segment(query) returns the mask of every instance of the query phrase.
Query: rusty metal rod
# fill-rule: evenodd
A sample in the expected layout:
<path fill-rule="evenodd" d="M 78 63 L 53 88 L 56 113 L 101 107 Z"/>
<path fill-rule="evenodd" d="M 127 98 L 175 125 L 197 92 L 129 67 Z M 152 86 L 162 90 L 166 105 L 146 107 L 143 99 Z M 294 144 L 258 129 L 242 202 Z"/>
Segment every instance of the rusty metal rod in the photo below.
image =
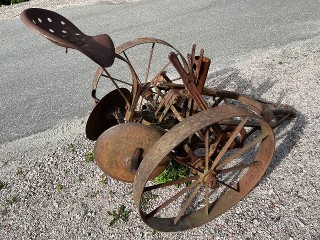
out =
<path fill-rule="evenodd" d="M 227 169 L 217 170 L 216 173 L 219 174 L 229 173 L 229 172 L 241 170 L 245 168 L 247 168 L 258 164 L 262 164 L 258 161 L 254 161 L 254 162 L 247 164 L 240 165 L 228 168 Z"/>
<path fill-rule="evenodd" d="M 192 193 L 188 198 L 186 202 L 184 203 L 176 217 L 174 219 L 174 224 L 175 226 L 181 217 L 185 212 L 192 202 L 192 201 L 196 196 L 196 195 L 199 191 L 202 186 L 202 183 L 197 183 L 197 185 L 195 189 Z"/>
<path fill-rule="evenodd" d="M 234 159 L 238 157 L 261 141 L 267 137 L 268 137 L 268 133 L 267 135 L 266 133 L 261 135 L 251 142 L 243 147 L 233 154 L 231 155 L 217 166 L 216 169 L 216 171 L 219 170 L 228 163 Z"/>
<path fill-rule="evenodd" d="M 146 74 L 145 83 L 147 82 L 150 70 L 151 64 L 152 59 L 154 50 L 155 43 L 152 43 L 152 45 L 149 58 L 147 69 Z"/>
<path fill-rule="evenodd" d="M 147 219 L 153 216 L 167 206 L 171 203 L 176 200 L 181 196 L 186 193 L 196 185 L 200 182 L 196 181 L 189 185 L 185 188 L 181 190 L 176 194 L 163 203 L 157 207 L 152 211 L 145 216 L 146 218 Z"/>
<path fill-rule="evenodd" d="M 236 137 L 240 132 L 241 130 L 244 126 L 248 119 L 248 117 L 245 117 L 237 127 L 233 133 L 230 137 L 227 142 L 219 153 L 215 160 L 213 162 L 211 166 L 211 170 L 213 170 L 218 163 L 229 148 L 230 146 L 233 142 Z"/>
<path fill-rule="evenodd" d="M 145 188 L 144 187 L 144 192 L 145 192 L 161 188 L 170 186 L 183 183 L 198 179 L 199 177 L 198 175 L 194 175 L 194 176 L 187 177 L 175 180 L 168 182 L 155 185 L 149 186 Z"/>

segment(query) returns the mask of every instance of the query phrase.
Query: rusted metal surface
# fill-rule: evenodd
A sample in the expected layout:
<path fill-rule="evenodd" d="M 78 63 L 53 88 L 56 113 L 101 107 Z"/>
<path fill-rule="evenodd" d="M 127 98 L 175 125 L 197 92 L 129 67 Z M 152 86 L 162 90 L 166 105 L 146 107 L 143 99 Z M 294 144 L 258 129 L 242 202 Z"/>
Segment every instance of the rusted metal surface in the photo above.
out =
<path fill-rule="evenodd" d="M 266 170 L 274 154 L 275 140 L 272 130 L 294 114 L 287 105 L 278 105 L 260 100 L 244 94 L 212 88 L 205 88 L 207 76 L 211 61 L 201 50 L 197 56 L 195 43 L 186 59 L 177 49 L 165 41 L 154 38 L 139 38 L 125 43 L 115 48 L 112 41 L 108 35 L 87 36 L 63 16 L 49 10 L 33 8 L 25 10 L 21 15 L 21 20 L 29 27 L 43 35 L 52 42 L 62 47 L 75 49 L 83 53 L 99 65 L 93 80 L 91 96 L 94 100 L 95 106 L 89 117 L 86 128 L 86 134 L 89 139 L 95 140 L 95 156 L 97 164 L 107 175 L 121 181 L 134 183 L 133 195 L 135 204 L 142 219 L 149 226 L 159 231 L 181 231 L 202 225 L 227 211 L 249 193 L 256 185 Z M 190 173 L 175 180 L 156 185 L 152 180 L 165 169 L 170 159 L 188 168 Z M 103 78 L 112 82 L 116 89 L 99 99 L 97 95 L 98 82 Z M 109 71 L 113 64 L 118 61 L 125 64 L 125 71 L 129 72 L 129 79 L 119 78 Z M 169 55 L 161 66 L 157 66 L 155 73 L 151 71 L 159 45 L 165 48 L 165 53 Z M 141 203 L 145 193 L 160 194 L 165 201 L 152 203 L 149 209 Z M 136 63 L 130 55 L 130 50 L 147 45 L 146 58 L 141 53 Z M 138 64 L 146 71 L 139 75 L 134 67 Z M 177 184 L 183 185 L 179 190 L 172 187 Z M 174 213 L 168 217 L 167 209 Z"/>
<path fill-rule="evenodd" d="M 200 55 L 198 56 L 195 55 L 196 46 L 197 45 L 193 44 L 191 54 L 188 54 L 189 70 L 189 72 L 193 71 L 194 76 L 196 77 L 196 81 L 195 83 L 197 87 L 197 90 L 201 93 L 204 87 L 207 77 L 207 76 L 211 61 L 210 59 L 204 56 L 204 51 L 202 48 L 200 51 Z"/>
<path fill-rule="evenodd" d="M 178 72 L 182 79 L 185 86 L 188 91 L 192 96 L 193 99 L 196 103 L 199 106 L 200 110 L 205 110 L 208 108 L 206 103 L 202 97 L 196 86 L 196 81 L 197 79 L 193 72 L 187 73 L 188 72 L 184 69 L 175 53 L 171 52 L 169 55 L 169 59 Z"/>
<path fill-rule="evenodd" d="M 83 53 L 98 64 L 104 67 L 108 67 L 113 64 L 115 55 L 115 50 L 113 42 L 108 34 L 104 34 L 93 36 L 89 36 L 80 31 L 73 23 L 59 14 L 52 11 L 38 8 L 31 8 L 21 12 L 21 20 L 30 28 L 38 32 L 51 41 L 60 46 L 67 48 L 73 48 Z"/>
<path fill-rule="evenodd" d="M 153 146 L 156 141 L 160 139 L 164 132 L 160 129 L 137 123 L 125 123 L 114 126 L 103 132 L 96 141 L 94 150 L 96 162 L 100 169 L 110 176 L 118 180 L 126 182 L 134 182 L 135 172 L 132 167 L 139 165 L 139 158 L 143 159 L 149 148 Z M 152 179 L 164 170 L 167 165 L 169 158 L 164 156 L 164 159 L 149 177 Z M 140 151 L 140 156 L 136 149 L 141 149 L 144 151 Z"/>
<path fill-rule="evenodd" d="M 126 101 L 122 96 L 117 89 L 109 93 L 98 102 L 92 111 L 88 119 L 86 126 L 86 135 L 88 139 L 92 140 L 96 140 L 104 131 L 113 126 L 124 122 L 124 115 L 126 111 L 125 106 L 126 108 Z M 130 93 L 128 89 L 122 88 L 121 90 L 129 99 Z"/>

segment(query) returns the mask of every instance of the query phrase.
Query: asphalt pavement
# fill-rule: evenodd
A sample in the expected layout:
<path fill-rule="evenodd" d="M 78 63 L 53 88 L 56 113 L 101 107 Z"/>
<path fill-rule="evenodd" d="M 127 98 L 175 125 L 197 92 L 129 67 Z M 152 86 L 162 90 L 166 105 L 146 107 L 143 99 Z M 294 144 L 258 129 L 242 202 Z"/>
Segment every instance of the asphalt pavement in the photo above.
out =
<path fill-rule="evenodd" d="M 163 0 L 159 1 L 143 0 L 135 3 L 114 5 L 115 4 L 103 3 L 86 6 L 64 8 L 56 11 L 70 20 L 84 32 L 93 35 L 104 33 L 108 33 L 117 45 L 135 38 L 148 36 L 163 39 L 175 46 L 184 54 L 189 53 L 193 42 L 205 50 L 206 55 L 212 59 L 211 72 L 221 69 L 252 53 L 283 46 L 296 41 L 306 40 L 320 34 L 320 2 L 316 0 L 303 1 L 299 0 L 271 1 L 256 0 L 252 1 L 247 0 L 231 1 L 227 0 L 217 1 L 200 0 L 196 1 L 188 0 Z M 80 119 L 88 115 L 93 107 L 90 95 L 91 80 L 97 67 L 89 58 L 75 51 L 65 54 L 64 49 L 58 47 L 24 26 L 18 17 L 0 23 L 0 34 L 1 38 L 0 51 L 0 80 L 1 84 L 0 93 L 0 126 L 1 130 L 0 144 L 2 144 L 38 133 L 74 119 Z"/>

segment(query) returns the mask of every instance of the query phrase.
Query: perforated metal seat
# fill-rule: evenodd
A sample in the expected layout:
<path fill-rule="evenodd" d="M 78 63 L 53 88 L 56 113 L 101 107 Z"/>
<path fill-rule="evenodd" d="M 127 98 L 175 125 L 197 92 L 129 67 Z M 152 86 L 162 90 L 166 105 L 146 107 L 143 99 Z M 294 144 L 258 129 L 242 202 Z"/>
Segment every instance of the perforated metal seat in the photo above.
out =
<path fill-rule="evenodd" d="M 67 48 L 73 48 L 83 53 L 102 67 L 108 67 L 113 64 L 115 56 L 115 50 L 113 42 L 108 34 L 104 34 L 93 36 L 89 36 L 80 31 L 74 24 L 64 17 L 52 11 L 38 8 L 31 8 L 21 12 L 21 19 L 27 26 L 43 35 L 48 39 L 58 45 Z"/>

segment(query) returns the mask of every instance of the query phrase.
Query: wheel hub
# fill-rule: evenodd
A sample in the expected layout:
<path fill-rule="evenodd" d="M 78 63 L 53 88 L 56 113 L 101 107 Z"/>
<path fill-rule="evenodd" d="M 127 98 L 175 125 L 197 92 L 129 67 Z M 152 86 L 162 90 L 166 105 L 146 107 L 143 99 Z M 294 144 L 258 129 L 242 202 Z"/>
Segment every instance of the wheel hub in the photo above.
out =
<path fill-rule="evenodd" d="M 212 170 L 207 170 L 201 177 L 200 175 L 200 180 L 203 184 L 204 185 L 210 188 L 216 188 L 220 185 L 219 184 L 217 181 L 216 172 Z"/>
<path fill-rule="evenodd" d="M 199 159 L 193 162 L 192 165 L 194 167 L 199 170 L 192 169 L 192 171 L 195 175 L 197 172 L 200 177 L 200 182 L 202 182 L 202 184 L 210 188 L 215 188 L 219 187 L 219 183 L 217 181 L 216 172 L 213 170 L 205 170 L 205 163 L 204 159 L 200 158 Z M 199 172 L 199 171 L 203 171 L 204 172 Z"/>

